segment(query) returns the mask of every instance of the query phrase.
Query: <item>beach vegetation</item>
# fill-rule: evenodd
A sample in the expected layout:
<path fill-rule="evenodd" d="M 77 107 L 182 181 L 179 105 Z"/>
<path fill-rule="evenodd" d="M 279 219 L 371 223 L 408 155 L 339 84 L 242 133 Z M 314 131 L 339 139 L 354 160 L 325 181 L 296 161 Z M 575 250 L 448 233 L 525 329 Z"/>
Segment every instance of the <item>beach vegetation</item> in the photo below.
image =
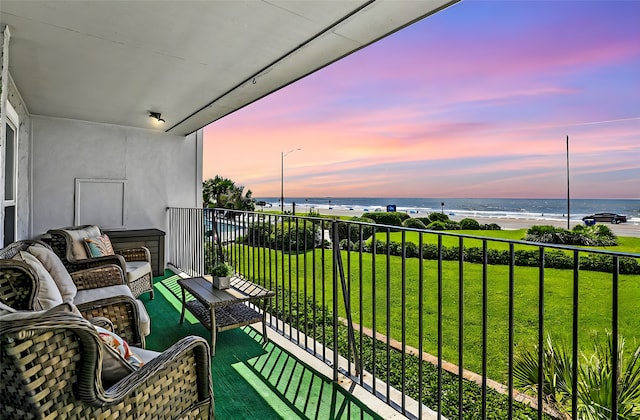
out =
<path fill-rule="evenodd" d="M 301 223 L 289 222 L 272 224 L 267 222 L 258 222 L 249 224 L 246 235 L 237 239 L 238 243 L 257 243 L 264 247 L 283 250 L 286 252 L 297 253 L 304 252 L 324 244 L 320 228 L 317 224 L 309 223 Z M 330 242 L 325 240 L 329 246 Z"/>
<path fill-rule="evenodd" d="M 348 239 L 343 239 L 339 241 L 339 246 L 341 250 L 350 250 L 348 251 L 356 250 L 354 242 L 353 242 Z"/>
<path fill-rule="evenodd" d="M 244 191 L 244 186 L 236 185 L 232 180 L 216 175 L 215 178 L 211 178 L 203 181 L 202 190 L 204 207 L 215 207 L 246 211 L 255 211 L 255 201 L 252 197 L 252 190 Z"/>
<path fill-rule="evenodd" d="M 429 220 L 432 222 L 439 221 L 443 222 L 450 221 L 450 219 L 448 215 L 444 213 L 440 213 L 434 212 L 429 214 Z"/>
<path fill-rule="evenodd" d="M 491 224 L 481 224 L 480 229 L 483 230 L 501 230 L 502 228 L 498 224 L 494 223 L 489 223 Z"/>
<path fill-rule="evenodd" d="M 576 391 L 578 400 L 577 418 L 591 420 L 612 418 L 612 406 L 611 391 L 615 382 L 618 393 L 617 416 L 623 419 L 640 418 L 640 345 L 636 344 L 636 348 L 631 348 L 631 352 L 625 351 L 625 338 L 618 337 L 617 349 L 611 332 L 607 331 L 604 340 L 600 334 L 593 334 L 593 347 L 587 351 L 581 351 L 577 376 L 577 390 L 572 389 L 573 370 L 574 362 L 571 349 L 563 339 L 556 342 L 549 335 L 543 346 L 543 395 L 546 402 L 553 405 L 560 412 L 571 414 L 572 396 Z M 539 378 L 538 344 L 524 349 L 520 347 L 514 358 L 514 381 L 516 386 L 535 395 L 538 394 Z M 614 378 L 612 354 L 617 353 L 617 374 Z"/>
<path fill-rule="evenodd" d="M 427 216 L 424 216 L 420 217 L 416 217 L 415 219 L 420 221 L 426 226 L 431 222 L 430 218 Z"/>
<path fill-rule="evenodd" d="M 456 231 L 461 229 L 459 222 L 451 220 L 449 220 L 445 222 L 446 230 L 456 230 Z"/>
<path fill-rule="evenodd" d="M 367 239 L 371 236 L 373 228 L 371 225 L 375 223 L 371 219 L 363 217 L 351 217 L 350 221 L 366 223 L 367 224 L 357 224 L 337 223 L 338 237 L 340 241 L 347 239 L 352 242 L 356 242 L 362 239 Z M 333 229 L 334 224 L 329 225 L 329 229 Z M 333 233 L 331 230 L 331 234 L 333 237 Z"/>
<path fill-rule="evenodd" d="M 614 258 L 608 255 L 586 254 L 580 256 L 579 262 L 581 270 L 585 270 L 605 272 L 613 272 Z M 544 264 L 545 268 L 570 269 L 574 268 L 574 260 L 572 254 L 561 250 L 547 249 L 544 255 Z M 394 256 L 402 256 L 402 242 L 380 240 L 368 240 L 362 252 L 374 252 L 378 254 L 388 253 Z M 529 247 L 524 247 L 514 250 L 514 266 L 540 267 L 542 263 L 539 250 Z M 491 265 L 508 265 L 510 261 L 510 253 L 508 249 L 487 249 L 487 263 Z M 618 261 L 621 274 L 640 274 L 640 265 L 637 259 L 630 257 L 620 257 Z M 464 261 L 472 263 L 484 263 L 483 247 L 463 247 L 462 254 Z M 441 251 L 443 260 L 455 261 L 460 258 L 460 246 L 443 246 Z M 436 244 L 424 244 L 422 248 L 422 259 L 438 259 L 440 252 Z M 408 244 L 417 245 L 413 242 L 405 241 L 405 249 Z M 405 257 L 411 258 L 410 254 Z M 432 222 L 436 224 L 443 222 Z M 418 257 L 419 253 L 414 256 Z"/>
<path fill-rule="evenodd" d="M 362 217 L 372 220 L 374 223 L 382 225 L 397 226 L 399 227 L 402 226 L 402 221 L 410 217 L 410 216 L 405 213 L 397 212 L 371 212 L 367 213 L 363 213 Z"/>
<path fill-rule="evenodd" d="M 441 252 L 444 260 L 457 260 L 460 256 L 459 242 L 457 237 L 443 237 L 442 251 L 433 243 L 426 240 L 421 249 L 417 246 L 419 232 L 406 232 L 404 250 L 399 233 L 387 232 L 377 233 L 375 242 L 372 237 L 373 226 L 366 223 L 359 226 L 337 223 L 338 237 L 340 248 L 380 254 L 388 253 L 393 256 L 400 256 L 404 255 L 408 258 L 418 258 L 421 252 L 423 259 L 438 259 Z M 318 224 L 308 223 L 298 224 L 294 223 L 274 224 L 259 222 L 249 225 L 247 233 L 240 242 L 259 244 L 264 247 L 282 250 L 286 252 L 299 253 L 311 250 L 316 247 L 332 247 L 328 238 L 322 238 L 321 228 Z M 582 270 L 612 272 L 614 267 L 614 259 L 609 255 L 585 254 L 580 256 L 579 264 Z M 561 250 L 547 249 L 544 256 L 544 264 L 546 268 L 571 269 L 575 266 L 572 254 Z M 541 258 L 537 248 L 524 245 L 517 247 L 514 253 L 514 265 L 518 266 L 537 267 L 541 266 Z M 487 253 L 487 263 L 491 265 L 508 265 L 511 260 L 509 248 L 503 243 L 491 243 Z M 484 258 L 482 239 L 466 239 L 462 253 L 465 262 L 482 263 Z M 640 274 L 640 265 L 639 260 L 631 257 L 622 257 L 617 260 L 622 274 Z M 446 230 L 446 224 L 442 222 L 433 222 L 426 228 L 432 230 Z M 500 231 L 500 238 L 502 233 L 519 235 L 518 231 Z M 547 232 L 546 228 L 540 231 Z"/>
<path fill-rule="evenodd" d="M 444 337 L 443 358 L 455 362 L 459 350 L 456 345 L 460 321 L 457 317 L 459 305 L 464 304 L 464 347 L 465 369 L 481 372 L 483 354 L 486 350 L 488 375 L 506 384 L 506 332 L 508 328 L 507 309 L 511 255 L 506 242 L 490 241 L 485 255 L 482 238 L 464 238 L 464 248 L 460 237 L 442 234 L 440 248 L 436 244 L 439 236 L 422 232 L 392 232 L 382 227 L 372 239 L 360 235 L 361 227 L 351 226 L 359 234 L 355 241 L 349 239 L 348 229 L 344 226 L 345 237 L 339 241 L 344 261 L 360 261 L 352 264 L 345 263 L 348 278 L 361 280 L 350 284 L 350 296 L 361 296 L 360 300 L 352 301 L 352 314 L 361 313 L 354 322 L 370 328 L 374 325 L 378 331 L 417 347 L 421 339 L 425 351 L 437 355 L 437 330 L 434 326 L 441 322 Z M 640 325 L 633 309 L 640 298 L 638 259 L 586 253 L 579 256 L 580 277 L 579 346 L 583 355 L 589 355 L 590 341 L 594 331 L 604 331 L 611 323 L 611 276 L 599 272 L 611 272 L 615 261 L 620 265 L 619 294 L 620 333 L 636 341 Z M 539 292 L 541 256 L 539 247 L 518 243 L 515 252 L 514 326 L 516 349 L 533 349 L 536 342 L 538 308 L 536 304 Z M 572 253 L 546 247 L 544 251 L 545 280 L 545 333 L 559 341 L 570 337 L 572 319 L 566 315 L 571 312 L 574 261 Z M 316 290 L 317 302 L 331 302 L 332 290 L 322 281 L 310 280 L 320 276 L 318 270 L 330 273 L 334 256 L 321 249 L 312 250 L 311 243 L 306 246 L 317 261 L 323 261 L 324 267 L 302 266 L 302 258 L 284 258 L 281 249 L 288 253 L 288 247 L 274 247 L 275 260 L 283 262 L 270 270 L 285 270 L 274 278 L 289 278 L 291 272 L 296 279 L 295 284 L 282 285 L 281 291 Z M 487 348 L 483 349 L 481 328 L 483 284 L 483 259 L 488 259 L 488 325 Z M 518 240 L 524 237 L 526 229 L 501 231 L 486 231 L 483 236 Z M 438 262 L 442 254 L 443 314 L 441 319 L 437 318 Z M 640 238 L 620 238 L 620 243 L 630 252 L 637 252 L 640 247 Z M 432 328 L 419 338 L 416 327 L 419 319 Z M 419 312 L 417 299 L 419 286 L 424 290 L 423 312 Z M 464 268 L 464 288 L 462 301 L 458 281 L 462 264 Z M 255 280 L 273 278 L 272 272 L 257 275 Z M 398 367 L 394 367 L 391 356 L 390 378 L 395 378 Z M 362 360 L 367 363 L 367 352 L 363 349 Z M 363 254 L 349 254 L 349 250 L 363 251 Z M 344 308 L 338 308 L 339 315 L 344 316 Z M 295 224 L 291 223 L 284 229 L 294 229 Z M 372 253 L 389 255 L 375 258 Z M 505 413 L 498 406 L 496 412 Z M 376 357 L 379 364 L 383 357 Z"/>
<path fill-rule="evenodd" d="M 482 372 L 482 328 L 483 264 L 464 262 L 463 302 L 460 298 L 459 277 L 461 267 L 458 261 L 444 260 L 441 264 L 432 259 L 405 258 L 393 255 L 386 257 L 387 250 L 403 249 L 383 242 L 376 242 L 375 247 L 383 255 L 374 257 L 372 252 L 349 256 L 349 251 L 341 251 L 347 278 L 352 279 L 349 288 L 354 322 L 368 328 L 376 327 L 377 331 L 417 348 L 421 340 L 424 351 L 436 355 L 438 351 L 438 325 L 442 326 L 443 342 L 442 355 L 444 360 L 455 362 L 458 358 L 459 304 L 464 305 L 464 346 L 465 368 L 475 372 Z M 486 351 L 488 376 L 505 384 L 507 376 L 508 303 L 510 270 L 509 265 L 489 265 L 486 269 L 487 279 L 487 321 L 489 326 Z M 604 331 L 611 326 L 611 295 L 610 274 L 581 270 L 578 320 L 580 349 L 587 351 L 591 346 L 591 337 L 594 331 Z M 320 248 L 307 258 L 323 262 L 321 266 L 303 265 L 302 258 L 284 258 L 280 250 L 271 250 L 273 260 L 283 262 L 255 275 L 256 282 L 288 278 L 290 273 L 301 282 L 287 285 L 281 284 L 280 290 L 307 290 L 308 297 L 314 289 L 318 304 L 327 305 L 332 301 L 332 289 L 319 279 L 322 272 L 331 273 L 333 256 Z M 530 348 L 537 342 L 539 278 L 539 268 L 516 265 L 513 274 L 515 280 L 513 292 L 515 341 L 517 348 Z M 555 339 L 570 339 L 572 328 L 572 310 L 573 270 L 559 270 L 548 267 L 545 271 L 545 331 Z M 619 334 L 630 339 L 639 339 L 640 321 L 634 310 L 640 297 L 639 275 L 621 274 L 619 280 Z M 442 318 L 438 317 L 439 296 L 437 292 L 440 277 L 442 281 Z M 438 246 L 428 245 L 422 251 L 436 257 L 439 252 Z M 418 329 L 420 318 L 426 326 L 421 339 Z M 405 252 L 409 255 L 417 250 L 405 243 Z M 457 250 L 449 248 L 444 257 L 451 257 Z M 352 246 L 358 251 L 366 245 L 362 243 L 356 243 Z M 346 316 L 345 310 L 340 304 L 339 315 Z M 256 253 L 253 263 L 262 265 Z M 420 287 L 423 291 L 423 300 L 419 303 Z M 538 261 L 532 254 L 522 256 Z M 493 250 L 497 255 L 505 255 L 497 250 Z"/>
<path fill-rule="evenodd" d="M 481 227 L 479 222 L 474 219 L 470 218 L 464 218 L 459 222 L 460 228 L 460 229 L 465 230 L 480 230 Z"/>
<path fill-rule="evenodd" d="M 465 238 L 464 242 L 465 246 L 472 247 L 481 247 L 483 238 L 493 239 L 492 238 L 518 241 L 523 240 L 526 235 L 527 229 L 508 229 L 504 230 L 499 229 L 495 230 L 483 230 L 480 236 L 477 231 L 461 230 L 455 233 L 478 236 L 478 238 Z M 640 252 L 640 237 L 633 237 L 617 236 L 618 244 L 615 251 L 622 252 L 636 253 Z M 435 235 L 429 235 L 419 232 L 409 231 L 405 233 L 405 240 L 418 243 L 421 235 L 423 243 L 428 243 L 437 244 L 439 238 Z M 442 242 L 444 246 L 457 246 L 459 242 L 458 237 L 454 236 L 446 235 L 442 237 Z M 508 242 L 489 241 L 489 249 L 508 250 L 509 246 Z M 389 240 L 402 241 L 402 234 L 399 232 L 392 232 L 389 236 Z M 526 245 L 516 245 L 517 248 L 522 247 L 526 248 Z M 587 247 L 597 249 L 606 247 L 594 247 Z"/>
<path fill-rule="evenodd" d="M 428 224 L 426 228 L 427 230 L 442 231 L 447 230 L 447 224 L 443 221 L 434 221 Z"/>
<path fill-rule="evenodd" d="M 367 371 L 388 372 L 387 380 L 391 386 L 404 391 L 410 397 L 418 401 L 422 395 L 422 403 L 435 410 L 437 406 L 437 399 L 439 388 L 439 372 L 436 365 L 423 361 L 415 354 L 402 352 L 380 339 L 375 340 L 369 335 L 364 335 L 360 340 L 359 354 L 363 370 Z M 333 314 L 329 306 L 315 301 L 311 298 L 304 298 L 294 291 L 281 290 L 274 299 L 282 304 L 271 309 L 276 317 L 293 326 L 299 331 L 332 349 L 333 345 Z M 482 386 L 467 379 L 463 379 L 462 396 L 459 396 L 459 377 L 455 374 L 443 369 L 441 373 L 441 413 L 448 418 L 459 418 L 459 400 L 463 401 L 463 410 L 464 418 L 482 418 Z M 488 387 L 486 398 L 487 419 L 500 420 L 508 417 L 508 396 Z M 340 354 L 348 354 L 353 351 L 348 338 L 348 327 L 344 322 L 338 322 L 337 344 Z M 538 416 L 537 410 L 518 401 L 513 401 L 513 419 L 532 419 Z M 541 418 L 548 420 L 555 418 L 544 412 Z"/>
<path fill-rule="evenodd" d="M 528 241 L 542 243 L 559 244 L 585 246 L 617 246 L 617 237 L 607 226 L 603 225 L 586 226 L 582 225 L 575 226 L 571 231 L 553 226 L 545 225 L 534 225 L 528 229 L 525 238 Z"/>
<path fill-rule="evenodd" d="M 402 226 L 404 227 L 416 229 L 426 229 L 426 226 L 422 221 L 415 218 L 411 218 L 407 219 L 402 222 Z"/>

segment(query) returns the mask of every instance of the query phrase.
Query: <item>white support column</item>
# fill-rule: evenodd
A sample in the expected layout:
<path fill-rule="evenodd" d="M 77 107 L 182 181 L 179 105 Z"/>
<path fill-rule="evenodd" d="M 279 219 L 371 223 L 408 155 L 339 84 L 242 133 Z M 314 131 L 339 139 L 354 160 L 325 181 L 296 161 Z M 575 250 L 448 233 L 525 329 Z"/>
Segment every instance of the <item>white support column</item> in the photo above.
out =
<path fill-rule="evenodd" d="M 9 51 L 10 31 L 8 25 L 0 25 L 0 106 L 0 195 L 0 223 L 4 223 L 4 218 L 5 212 L 4 208 L 5 186 L 4 178 L 5 164 L 4 160 L 5 152 L 5 131 L 7 115 L 7 102 L 9 75 L 8 71 L 9 61 Z M 4 244 L 4 226 L 0 226 L 0 244 Z"/>

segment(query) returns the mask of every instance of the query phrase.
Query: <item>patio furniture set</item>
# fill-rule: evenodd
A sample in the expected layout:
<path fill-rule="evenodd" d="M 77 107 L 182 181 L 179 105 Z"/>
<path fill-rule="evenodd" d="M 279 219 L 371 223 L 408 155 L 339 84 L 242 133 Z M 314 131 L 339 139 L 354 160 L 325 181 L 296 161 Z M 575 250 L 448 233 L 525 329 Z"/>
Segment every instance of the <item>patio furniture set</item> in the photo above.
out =
<path fill-rule="evenodd" d="M 206 278 L 199 277 L 179 280 L 182 291 L 181 325 L 187 308 L 211 333 L 211 346 L 201 337 L 187 336 L 161 353 L 145 349 L 145 337 L 150 333 L 151 321 L 140 296 L 146 293 L 153 299 L 153 290 L 149 252 L 143 249 L 113 251 L 97 225 L 50 230 L 41 240 L 19 240 L 0 250 L 0 418 L 93 418 L 107 416 L 111 418 L 136 418 L 142 415 L 152 418 L 214 418 L 214 404 L 210 365 L 217 332 L 263 321 L 263 337 L 266 342 L 265 306 L 272 292 L 243 279 L 234 278 L 230 289 L 217 291 Z M 261 313 L 249 306 L 248 301 L 263 309 Z M 189 292 L 195 299 L 187 301 L 185 292 Z"/>

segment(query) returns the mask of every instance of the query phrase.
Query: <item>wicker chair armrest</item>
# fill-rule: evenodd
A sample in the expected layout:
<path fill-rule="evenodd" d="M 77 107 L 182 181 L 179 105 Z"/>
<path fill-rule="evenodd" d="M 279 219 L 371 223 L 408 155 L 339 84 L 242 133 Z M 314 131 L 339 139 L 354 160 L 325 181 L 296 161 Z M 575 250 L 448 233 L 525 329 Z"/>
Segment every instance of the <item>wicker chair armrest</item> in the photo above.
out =
<path fill-rule="evenodd" d="M 127 261 L 142 261 L 151 262 L 151 258 L 150 251 L 145 247 L 138 247 L 136 248 L 119 249 L 115 250 L 116 255 L 120 255 Z"/>
<path fill-rule="evenodd" d="M 84 318 L 90 321 L 95 317 L 106 318 L 113 324 L 112 331 L 122 337 L 131 345 L 143 348 L 145 347 L 145 339 L 140 327 L 140 316 L 136 302 L 132 297 L 123 295 L 121 296 L 115 296 L 77 305 L 78 309 Z"/>
<path fill-rule="evenodd" d="M 126 263 L 124 257 L 117 255 L 112 255 L 100 257 L 94 257 L 82 260 L 66 261 L 65 265 L 70 273 L 96 267 L 99 267 L 105 265 L 116 265 L 120 267 L 126 273 Z"/>
<path fill-rule="evenodd" d="M 99 316 L 95 316 L 97 317 L 90 318 L 89 321 L 94 325 L 105 329 L 109 331 L 114 332 L 114 326 L 112 322 L 108 318 Z"/>
<path fill-rule="evenodd" d="M 90 289 L 115 285 L 120 285 L 127 284 L 125 278 L 123 269 L 120 266 L 113 264 L 103 265 L 70 273 L 72 279 L 79 290 Z"/>
<path fill-rule="evenodd" d="M 210 350 L 208 344 L 202 337 L 190 336 L 182 339 L 136 371 L 132 373 L 105 391 L 104 395 L 97 395 L 98 401 L 86 401 L 93 405 L 100 405 L 117 403 L 135 394 L 137 401 L 146 405 L 144 412 L 151 418 L 165 415 L 167 407 L 161 401 L 171 401 L 171 409 L 174 410 L 173 416 L 177 415 L 181 417 L 195 408 L 199 410 L 206 409 L 209 413 L 200 413 L 202 417 L 213 418 L 213 394 L 210 365 Z M 162 412 L 154 413 L 155 409 L 162 409 Z"/>
<path fill-rule="evenodd" d="M 39 291 L 39 282 L 36 280 L 37 276 L 33 269 L 26 264 L 20 261 L 7 259 L 0 259 L 0 301 L 9 306 L 17 310 L 33 310 L 35 305 L 36 297 Z"/>

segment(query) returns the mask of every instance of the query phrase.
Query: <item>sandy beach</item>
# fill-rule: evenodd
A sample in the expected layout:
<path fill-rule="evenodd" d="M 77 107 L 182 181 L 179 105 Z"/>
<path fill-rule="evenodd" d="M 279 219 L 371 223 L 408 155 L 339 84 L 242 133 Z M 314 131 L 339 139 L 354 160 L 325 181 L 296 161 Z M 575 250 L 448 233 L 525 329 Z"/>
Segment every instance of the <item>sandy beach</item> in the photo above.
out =
<path fill-rule="evenodd" d="M 560 220 L 538 219 L 530 218 L 515 218 L 493 217 L 472 217 L 482 224 L 487 224 L 496 223 L 503 229 L 521 229 L 536 225 L 551 225 L 567 229 L 567 220 Z M 615 224 L 605 223 L 617 236 L 640 237 L 640 220 L 635 218 L 625 223 Z M 361 216 L 362 212 L 355 210 L 351 210 L 334 208 L 332 209 L 319 209 L 320 213 L 324 215 L 345 216 Z M 576 220 L 570 220 L 570 228 L 582 223 L 582 221 Z M 461 220 L 464 216 L 449 215 L 450 219 L 457 221 Z M 411 217 L 419 217 L 424 216 L 424 214 L 410 214 Z M 291 211 L 290 207 L 285 206 L 285 211 Z"/>

